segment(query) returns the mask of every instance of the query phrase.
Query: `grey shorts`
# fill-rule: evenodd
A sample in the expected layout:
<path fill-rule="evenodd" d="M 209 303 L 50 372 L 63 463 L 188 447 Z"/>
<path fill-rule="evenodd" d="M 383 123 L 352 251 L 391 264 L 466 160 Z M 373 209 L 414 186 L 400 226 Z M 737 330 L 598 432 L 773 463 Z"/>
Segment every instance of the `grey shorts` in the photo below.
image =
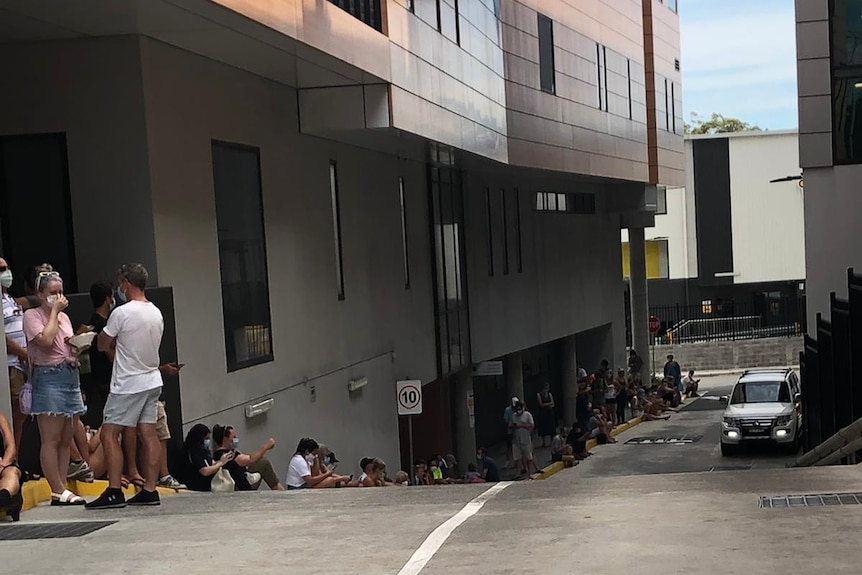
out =
<path fill-rule="evenodd" d="M 163 388 L 159 387 L 154 389 L 132 394 L 122 394 L 110 393 L 104 408 L 104 423 L 127 427 L 136 427 L 140 424 L 157 424 L 157 404 Z"/>
<path fill-rule="evenodd" d="M 516 460 L 525 459 L 532 462 L 534 456 L 533 453 L 533 447 L 532 442 L 528 443 L 522 443 L 515 441 L 513 445 L 513 458 Z"/>

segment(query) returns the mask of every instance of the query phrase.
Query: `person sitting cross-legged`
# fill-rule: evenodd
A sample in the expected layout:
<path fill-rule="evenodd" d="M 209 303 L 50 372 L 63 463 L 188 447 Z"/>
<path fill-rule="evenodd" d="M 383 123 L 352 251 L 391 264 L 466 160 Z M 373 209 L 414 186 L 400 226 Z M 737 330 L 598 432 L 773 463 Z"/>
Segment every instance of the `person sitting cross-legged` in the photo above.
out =
<path fill-rule="evenodd" d="M 295 453 L 290 461 L 286 481 L 287 490 L 294 490 L 308 488 L 328 488 L 345 486 L 353 479 L 349 476 L 337 475 L 330 469 L 322 473 L 313 474 L 312 470 L 315 466 L 319 469 L 317 462 L 318 442 L 311 438 L 302 438 L 298 443 Z"/>
<path fill-rule="evenodd" d="M 250 455 L 238 452 L 239 442 L 235 428 L 231 426 L 223 426 L 216 424 L 212 430 L 212 436 L 214 447 L 213 459 L 217 460 L 226 453 L 232 452 L 234 456 L 232 460 L 225 464 L 224 468 L 228 471 L 233 479 L 236 491 L 254 491 L 259 485 L 261 477 L 256 477 L 257 481 L 253 484 L 249 481 L 249 467 L 265 458 L 265 453 L 275 447 L 275 441 L 271 438 L 266 441 L 262 447 Z"/>

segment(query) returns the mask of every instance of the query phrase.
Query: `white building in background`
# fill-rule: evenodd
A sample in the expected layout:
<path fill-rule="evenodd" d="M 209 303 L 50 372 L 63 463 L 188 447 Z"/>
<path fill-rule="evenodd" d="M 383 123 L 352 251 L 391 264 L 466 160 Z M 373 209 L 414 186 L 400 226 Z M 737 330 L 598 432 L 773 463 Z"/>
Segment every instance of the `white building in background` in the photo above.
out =
<path fill-rule="evenodd" d="M 725 308 L 732 303 L 738 309 L 759 311 L 777 309 L 780 314 L 796 313 L 798 299 L 805 291 L 805 244 L 803 202 L 803 182 L 800 178 L 798 133 L 794 131 L 764 131 L 708 135 L 686 136 L 685 147 L 687 168 L 686 187 L 659 188 L 655 226 L 646 231 L 650 306 L 655 310 L 679 305 L 709 310 Z M 627 230 L 622 230 L 623 254 L 627 256 Z M 623 257 L 624 275 L 628 278 L 627 258 Z M 673 318 L 660 317 L 667 322 Z"/>

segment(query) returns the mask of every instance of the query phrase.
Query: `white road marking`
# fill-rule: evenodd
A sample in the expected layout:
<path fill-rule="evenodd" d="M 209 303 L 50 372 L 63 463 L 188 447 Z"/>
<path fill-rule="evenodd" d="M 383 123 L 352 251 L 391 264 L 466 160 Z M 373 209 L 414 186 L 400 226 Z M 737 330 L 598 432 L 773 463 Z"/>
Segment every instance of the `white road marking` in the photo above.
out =
<path fill-rule="evenodd" d="M 456 514 L 436 528 L 424 541 L 398 573 L 398 575 L 418 575 L 432 558 L 456 528 L 480 510 L 486 502 L 511 484 L 511 482 L 499 482 L 469 502 Z"/>

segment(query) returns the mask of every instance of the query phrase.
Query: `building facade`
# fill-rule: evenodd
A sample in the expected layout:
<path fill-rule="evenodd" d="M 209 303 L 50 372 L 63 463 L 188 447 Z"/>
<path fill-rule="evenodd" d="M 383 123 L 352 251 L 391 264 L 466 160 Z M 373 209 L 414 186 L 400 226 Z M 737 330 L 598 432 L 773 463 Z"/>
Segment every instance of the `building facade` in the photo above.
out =
<path fill-rule="evenodd" d="M 806 271 L 808 285 L 808 326 L 813 328 L 816 313 L 828 316 L 830 292 L 836 292 L 839 297 L 847 297 L 847 268 L 862 269 L 860 218 L 862 214 L 862 199 L 857 192 L 858 180 L 862 173 L 862 85 L 862 2 L 855 0 L 826 1 L 796 1 L 799 110 L 800 162 L 805 178 Z"/>
<path fill-rule="evenodd" d="M 781 318 L 802 323 L 801 305 L 805 292 L 805 261 L 803 199 L 804 182 L 800 178 L 797 131 L 765 131 L 724 134 L 685 136 L 687 171 L 686 187 L 659 189 L 654 228 L 647 230 L 647 271 L 650 307 L 664 323 L 675 323 L 687 316 L 702 318 L 719 314 L 771 316 L 774 324 Z M 629 278 L 627 230 L 622 230 L 624 276 Z"/>
<path fill-rule="evenodd" d="M 397 415 L 395 381 L 410 378 L 423 383 L 424 411 L 412 420 L 415 456 L 447 451 L 467 459 L 478 444 L 503 440 L 501 413 L 510 395 L 531 398 L 546 379 L 560 398 L 557 417 L 572 419 L 574 364 L 624 360 L 625 338 L 620 226 L 641 230 L 651 224 L 655 185 L 683 185 L 678 22 L 674 4 L 651 0 L 599 1 L 581 9 L 561 0 L 369 0 L 347 1 L 130 0 L 78 3 L 74 10 L 51 2 L 0 1 L 0 59 L 6 81 L 0 97 L 0 181 L 2 253 L 17 270 L 48 260 L 67 277 L 66 291 L 86 291 L 94 281 L 111 280 L 120 262 L 141 261 L 155 284 L 172 287 L 177 357 L 184 363 L 177 400 L 168 412 L 187 428 L 195 422 L 233 424 L 249 448 L 271 436 L 280 442 L 272 457 L 282 472 L 299 436 L 316 436 L 349 462 L 369 453 L 407 464 L 406 420 Z M 475 363 L 501 361 L 502 375 L 472 375 Z M 269 412 L 247 418 L 245 408 L 271 399 Z"/>

